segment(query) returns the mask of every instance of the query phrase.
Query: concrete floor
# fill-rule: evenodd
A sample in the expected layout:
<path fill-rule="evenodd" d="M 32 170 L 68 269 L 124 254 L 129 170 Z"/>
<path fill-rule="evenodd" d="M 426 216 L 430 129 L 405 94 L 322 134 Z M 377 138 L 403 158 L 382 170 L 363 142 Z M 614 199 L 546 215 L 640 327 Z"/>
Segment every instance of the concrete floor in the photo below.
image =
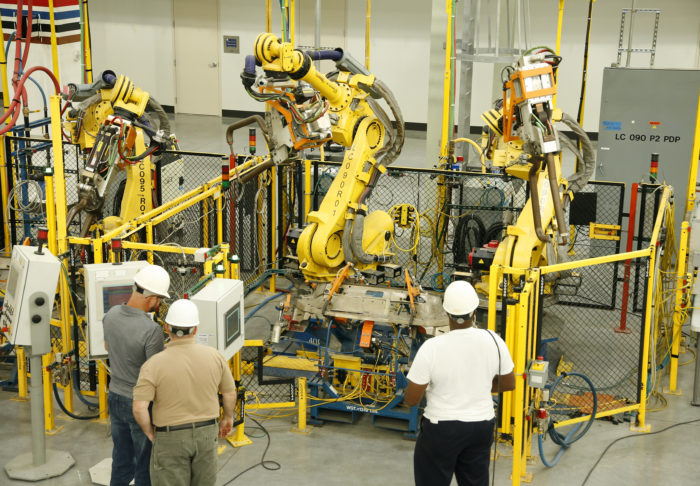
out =
<path fill-rule="evenodd" d="M 281 469 L 273 471 L 255 467 L 233 483 L 302 485 L 313 484 L 343 485 L 360 483 L 369 485 L 412 484 L 412 457 L 414 442 L 404 439 L 401 433 L 373 427 L 369 418 L 365 416 L 352 425 L 329 422 L 311 429 L 309 434 L 292 433 L 295 417 L 276 418 L 261 421 L 272 438 L 265 459 L 279 463 Z M 639 434 L 612 446 L 588 481 L 588 485 L 639 484 L 648 485 L 697 485 L 700 470 L 697 459 L 700 448 L 700 421 L 653 435 Z M 112 445 L 108 423 L 68 419 L 56 406 L 56 423 L 61 431 L 45 438 L 48 449 L 69 451 L 77 463 L 63 476 L 35 483 L 39 485 L 65 486 L 91 485 L 88 469 L 111 455 Z M 548 469 L 540 463 L 535 442 L 532 452 L 536 462 L 527 469 L 534 474 L 533 485 L 579 485 L 607 445 L 615 439 L 632 434 L 627 423 L 615 424 L 600 419 L 594 423 L 590 431 L 566 452 L 556 467 Z M 16 393 L 0 392 L 0 466 L 19 454 L 31 451 L 30 403 L 15 401 Z M 700 419 L 700 408 L 690 406 L 694 369 L 692 364 L 679 369 L 679 385 L 683 392 L 682 396 L 666 395 L 669 405 L 665 410 L 647 414 L 652 433 L 679 422 Z M 259 462 L 267 444 L 264 434 L 249 418 L 246 429 L 254 444 L 237 449 L 227 445 L 219 457 L 218 485 L 222 486 L 237 474 Z M 502 456 L 496 463 L 495 485 L 510 485 L 511 459 Z M 247 338 L 266 338 L 270 328 L 263 319 L 255 319 L 247 329 Z M 257 293 L 250 296 L 246 303 L 249 310 L 264 298 L 264 294 Z M 276 316 L 274 301 L 259 312 L 271 319 Z M 18 485 L 27 483 L 10 480 L 0 471 L 0 485 Z M 545 444 L 546 455 L 551 459 L 557 450 L 549 439 Z M 499 451 L 507 457 L 510 453 L 508 445 L 500 444 Z M 681 363 L 693 358 L 689 352 L 681 356 Z M 80 403 L 77 413 L 88 414 L 88 410 Z M 4 378 L 8 372 L 6 368 L 0 370 L 0 378 Z"/>
<path fill-rule="evenodd" d="M 412 484 L 412 456 L 414 443 L 403 438 L 401 433 L 373 427 L 368 417 L 363 417 L 355 425 L 332 423 L 313 428 L 308 435 L 292 433 L 293 417 L 285 417 L 262 421 L 272 438 L 265 460 L 279 462 L 281 469 L 273 471 L 257 466 L 233 483 L 302 485 L 313 484 L 345 485 L 362 483 L 367 485 Z M 638 484 L 643 485 L 696 485 L 700 476 L 700 421 L 653 435 L 638 434 L 613 446 L 597 467 L 587 484 L 596 485 Z M 46 438 L 47 448 L 71 452 L 77 464 L 61 477 L 43 481 L 36 484 L 58 486 L 91 485 L 88 469 L 110 455 L 112 447 L 108 423 L 68 419 L 56 406 L 56 423 L 61 431 Z M 615 424 L 600 420 L 594 423 L 589 433 L 568 450 L 555 468 L 548 469 L 539 462 L 535 444 L 532 450 L 536 463 L 527 469 L 534 474 L 533 485 L 580 485 L 603 450 L 613 440 L 630 434 L 628 423 Z M 0 466 L 17 455 L 31 450 L 30 403 L 14 401 L 15 393 L 0 391 Z M 224 139 L 225 128 L 233 120 L 211 117 L 178 115 L 174 117 L 174 128 L 183 150 L 222 153 L 229 152 Z M 647 414 L 652 433 L 679 422 L 700 419 L 700 409 L 690 405 L 693 383 L 693 365 L 679 367 L 679 381 L 683 396 L 666 395 L 669 405 L 665 410 Z M 224 485 L 235 475 L 259 462 L 267 444 L 264 434 L 249 419 L 246 430 L 253 440 L 253 445 L 235 449 L 227 445 L 219 457 L 219 485 Z M 403 153 L 395 166 L 432 167 L 423 160 L 425 141 L 421 134 L 410 133 Z M 510 485 L 511 458 L 503 457 L 496 462 L 495 485 Z M 247 338 L 267 338 L 270 329 L 265 319 L 254 319 L 246 329 Z M 265 294 L 253 293 L 245 304 L 249 310 L 264 298 Z M 259 312 L 270 319 L 276 319 L 277 314 L 272 303 Z M 247 131 L 243 130 L 236 137 L 235 145 L 242 148 L 246 144 Z M 0 485 L 17 485 L 26 483 L 8 480 L 3 470 L 0 474 Z M 553 457 L 556 450 L 550 439 L 545 445 L 547 457 Z M 10 370 L 0 367 L 0 379 L 4 379 Z M 500 452 L 508 456 L 508 445 L 499 445 Z M 88 414 L 88 410 L 80 404 L 77 413 Z M 691 359 L 691 354 L 681 355 L 681 363 Z"/>

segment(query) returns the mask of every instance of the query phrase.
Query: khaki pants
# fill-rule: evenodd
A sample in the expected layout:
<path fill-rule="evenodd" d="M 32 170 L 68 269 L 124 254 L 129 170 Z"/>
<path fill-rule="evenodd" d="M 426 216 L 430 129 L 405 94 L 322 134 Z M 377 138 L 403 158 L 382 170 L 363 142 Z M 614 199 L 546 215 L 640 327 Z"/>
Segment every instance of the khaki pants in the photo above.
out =
<path fill-rule="evenodd" d="M 215 423 L 207 426 L 184 430 L 155 432 L 150 463 L 151 486 L 214 486 L 216 482 L 217 465 L 218 427 Z"/>

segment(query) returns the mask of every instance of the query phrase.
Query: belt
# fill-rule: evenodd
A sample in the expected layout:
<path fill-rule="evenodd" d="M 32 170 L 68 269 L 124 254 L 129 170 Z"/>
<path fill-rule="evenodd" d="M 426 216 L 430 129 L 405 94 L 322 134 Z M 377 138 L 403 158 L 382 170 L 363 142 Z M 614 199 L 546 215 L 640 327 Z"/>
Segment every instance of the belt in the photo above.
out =
<path fill-rule="evenodd" d="M 211 419 L 209 420 L 171 426 L 156 426 L 154 431 L 161 432 L 166 432 L 181 430 L 198 428 L 201 427 L 216 424 L 216 419 Z"/>

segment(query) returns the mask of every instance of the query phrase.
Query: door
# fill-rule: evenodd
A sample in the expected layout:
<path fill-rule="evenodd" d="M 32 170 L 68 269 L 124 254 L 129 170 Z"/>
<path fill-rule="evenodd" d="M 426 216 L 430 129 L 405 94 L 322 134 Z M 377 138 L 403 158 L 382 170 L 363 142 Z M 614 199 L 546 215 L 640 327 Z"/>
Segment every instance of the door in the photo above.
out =
<path fill-rule="evenodd" d="M 175 111 L 181 113 L 221 116 L 220 60 L 219 49 L 218 0 L 173 0 L 173 12 L 176 90 Z"/>

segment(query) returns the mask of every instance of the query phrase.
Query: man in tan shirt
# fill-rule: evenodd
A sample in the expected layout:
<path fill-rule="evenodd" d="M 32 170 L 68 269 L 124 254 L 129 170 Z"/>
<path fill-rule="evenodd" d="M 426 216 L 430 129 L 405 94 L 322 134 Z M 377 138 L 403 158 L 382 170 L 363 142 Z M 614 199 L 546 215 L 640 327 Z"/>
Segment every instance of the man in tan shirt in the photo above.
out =
<path fill-rule="evenodd" d="M 218 437 L 223 438 L 231 432 L 236 398 L 236 389 L 228 364 L 216 349 L 198 344 L 194 340 L 199 320 L 196 304 L 188 300 L 181 299 L 171 305 L 165 320 L 170 340 L 164 351 L 147 360 L 142 367 L 133 394 L 133 415 L 145 434 L 153 443 L 150 466 L 151 482 L 153 486 L 215 486 L 217 467 L 217 433 L 216 420 L 219 416 L 219 406 L 218 393 L 222 393 L 224 413 L 218 428 Z M 152 400 L 153 425 L 147 408 Z"/>

